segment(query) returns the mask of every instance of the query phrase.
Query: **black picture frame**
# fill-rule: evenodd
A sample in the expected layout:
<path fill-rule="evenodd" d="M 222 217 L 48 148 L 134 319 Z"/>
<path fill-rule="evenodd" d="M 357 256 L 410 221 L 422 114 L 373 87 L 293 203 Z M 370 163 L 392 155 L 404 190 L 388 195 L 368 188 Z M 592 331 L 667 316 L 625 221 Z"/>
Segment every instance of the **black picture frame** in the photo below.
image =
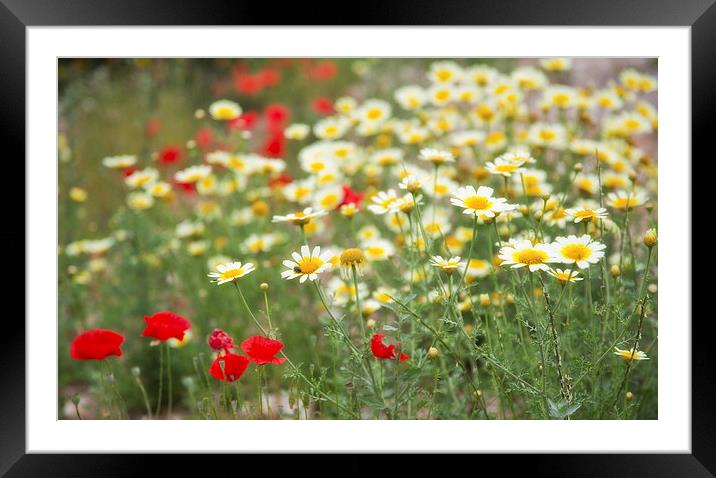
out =
<path fill-rule="evenodd" d="M 692 122 L 692 149 L 707 151 L 708 138 L 716 115 L 713 100 L 716 75 L 716 7 L 713 0 L 495 0 L 483 3 L 467 0 L 447 2 L 416 0 L 409 2 L 364 0 L 356 10 L 337 15 L 336 4 L 321 1 L 302 4 L 206 0 L 201 1 L 143 0 L 0 0 L 0 133 L 4 151 L 14 151 L 15 159 L 25 156 L 26 26 L 181 25 L 292 25 L 298 20 L 313 25 L 333 25 L 337 17 L 354 25 L 423 25 L 670 26 L 691 26 Z M 716 469 L 716 420 L 714 386 L 709 328 L 712 314 L 692 322 L 692 453 L 664 455 L 531 455 L 522 460 L 496 456 L 481 458 L 481 470 L 490 461 L 510 461 L 510 472 L 521 462 L 533 475 L 568 476 L 714 476 Z M 146 467 L 149 455 L 137 460 L 121 455 L 42 455 L 25 453 L 25 354 L 42 352 L 26 348 L 24 324 L 13 314 L 5 317 L 0 339 L 0 388 L 2 395 L 0 410 L 0 474 L 11 476 L 123 476 Z M 155 457 L 167 473 L 182 469 L 184 461 Z M 5 250 L 16 251 L 20 241 L 9 231 L 0 236 Z M 371 470 L 367 459 L 364 464 L 346 468 L 351 475 Z M 691 302 L 691 297 L 669 297 L 674 300 Z M 677 317 L 672 320 L 690 321 L 692 317 Z M 623 437 L 625 448 L 633 437 Z M 615 448 L 620 447 L 621 440 L 615 436 Z M 711 151 L 706 159 L 713 161 Z"/>

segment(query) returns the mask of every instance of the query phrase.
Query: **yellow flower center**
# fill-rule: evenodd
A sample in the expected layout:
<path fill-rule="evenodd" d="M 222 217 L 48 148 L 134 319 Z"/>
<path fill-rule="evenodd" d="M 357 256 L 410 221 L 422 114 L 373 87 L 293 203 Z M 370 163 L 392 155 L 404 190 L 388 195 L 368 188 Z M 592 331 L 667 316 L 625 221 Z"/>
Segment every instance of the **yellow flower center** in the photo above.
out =
<path fill-rule="evenodd" d="M 554 131 L 548 130 L 541 130 L 539 134 L 540 138 L 545 141 L 550 141 L 555 139 L 556 135 Z"/>
<path fill-rule="evenodd" d="M 451 80 L 452 74 L 450 70 L 441 70 L 436 73 L 436 77 L 437 77 L 439 81 L 444 82 Z"/>
<path fill-rule="evenodd" d="M 495 144 L 498 143 L 504 139 L 504 135 L 502 132 L 498 131 L 494 131 L 494 132 L 489 133 L 485 141 L 487 145 L 491 144 Z"/>
<path fill-rule="evenodd" d="M 627 197 L 622 197 L 614 200 L 612 205 L 616 208 L 621 209 L 631 208 L 637 205 L 637 198 L 633 197 L 625 198 Z"/>
<path fill-rule="evenodd" d="M 510 173 L 515 171 L 518 167 L 517 165 L 505 164 L 507 165 L 497 165 L 495 168 L 496 171 L 501 172 L 508 172 Z"/>
<path fill-rule="evenodd" d="M 342 266 L 346 266 L 361 265 L 365 261 L 365 257 L 362 250 L 357 248 L 350 248 L 345 250 L 341 253 L 340 260 Z M 381 249 L 377 248 L 379 251 Z"/>
<path fill-rule="evenodd" d="M 318 257 L 313 257 L 309 258 L 302 258 L 298 263 L 298 269 L 300 269 L 300 273 L 305 274 L 312 274 L 320 267 L 324 264 L 322 260 Z"/>
<path fill-rule="evenodd" d="M 484 210 L 489 208 L 492 204 L 487 197 L 481 196 L 470 196 L 464 200 L 464 203 L 467 208 L 478 210 Z"/>
<path fill-rule="evenodd" d="M 250 248 L 251 252 L 256 253 L 262 251 L 264 248 L 264 241 L 262 240 L 255 240 L 257 241 L 253 242 L 249 245 L 249 250 Z"/>
<path fill-rule="evenodd" d="M 624 124 L 628 129 L 633 129 L 631 130 L 637 129 L 641 126 L 641 122 L 635 119 L 627 119 Z"/>
<path fill-rule="evenodd" d="M 561 107 L 565 107 L 568 105 L 569 101 L 569 96 L 565 94 L 557 94 L 553 97 L 553 101 L 556 106 Z"/>
<path fill-rule="evenodd" d="M 586 219 L 595 217 L 596 215 L 595 211 L 591 210 L 582 210 L 575 213 L 575 217 L 578 218 Z"/>
<path fill-rule="evenodd" d="M 440 90 L 435 93 L 435 98 L 440 101 L 444 101 L 448 99 L 449 97 L 449 91 L 447 90 Z"/>
<path fill-rule="evenodd" d="M 383 255 L 384 251 L 385 250 L 381 247 L 377 246 L 370 246 L 366 248 L 366 250 L 370 255 L 375 256 L 379 256 Z"/>
<path fill-rule="evenodd" d="M 220 276 L 222 280 L 229 280 L 240 277 L 243 275 L 243 269 L 232 269 L 224 272 Z"/>
<path fill-rule="evenodd" d="M 478 116 L 482 119 L 486 121 L 489 121 L 494 116 L 495 112 L 487 105 L 482 105 L 478 108 L 477 112 Z"/>
<path fill-rule="evenodd" d="M 328 194 L 322 198 L 320 202 L 321 206 L 325 208 L 329 208 L 333 205 L 338 201 L 338 196 L 335 194 Z"/>
<path fill-rule="evenodd" d="M 588 259 L 592 254 L 592 250 L 588 247 L 584 245 L 580 244 L 571 244 L 563 247 L 560 251 L 563 256 L 569 259 L 576 261 L 580 261 Z"/>
<path fill-rule="evenodd" d="M 380 204 L 383 208 L 387 208 L 391 205 L 396 201 L 397 201 L 397 198 L 391 197 L 389 197 L 380 203 Z"/>
<path fill-rule="evenodd" d="M 318 172 L 322 171 L 325 167 L 325 164 L 320 162 L 310 163 L 309 169 L 313 172 Z"/>
<path fill-rule="evenodd" d="M 517 263 L 529 265 L 541 264 L 545 262 L 549 257 L 547 253 L 543 251 L 531 248 L 515 252 L 513 255 L 513 260 Z"/>
<path fill-rule="evenodd" d="M 368 110 L 366 114 L 367 118 L 371 120 L 375 120 L 380 119 L 383 115 L 383 113 L 381 109 L 377 108 L 373 108 L 369 110 Z"/>
<path fill-rule="evenodd" d="M 551 216 L 553 220 L 554 219 L 560 219 L 566 217 L 567 214 L 565 209 L 563 208 L 559 208 L 559 209 L 553 212 Z"/>
<path fill-rule="evenodd" d="M 229 120 L 234 119 L 236 116 L 236 112 L 233 108 L 229 107 L 220 107 L 222 108 L 217 109 L 215 113 L 216 117 L 220 119 Z"/>
<path fill-rule="evenodd" d="M 500 95 L 508 91 L 509 86 L 505 84 L 500 84 L 502 85 L 498 85 L 494 90 L 494 92 L 496 95 Z"/>

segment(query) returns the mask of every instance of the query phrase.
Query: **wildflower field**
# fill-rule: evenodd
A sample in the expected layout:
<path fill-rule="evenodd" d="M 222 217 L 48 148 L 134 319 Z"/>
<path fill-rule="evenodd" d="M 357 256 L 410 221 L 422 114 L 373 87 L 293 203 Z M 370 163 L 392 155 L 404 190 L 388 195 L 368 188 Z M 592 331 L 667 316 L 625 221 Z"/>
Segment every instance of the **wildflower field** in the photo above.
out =
<path fill-rule="evenodd" d="M 657 67 L 655 59 L 272 59 L 60 59 L 58 155 L 59 418 L 67 419 L 658 419 L 657 264 Z"/>

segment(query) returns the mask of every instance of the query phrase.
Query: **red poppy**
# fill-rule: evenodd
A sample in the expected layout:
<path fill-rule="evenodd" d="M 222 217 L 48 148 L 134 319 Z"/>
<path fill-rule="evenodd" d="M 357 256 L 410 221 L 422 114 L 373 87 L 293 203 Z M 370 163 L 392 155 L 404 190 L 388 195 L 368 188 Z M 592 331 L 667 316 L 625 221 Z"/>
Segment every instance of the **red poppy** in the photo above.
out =
<path fill-rule="evenodd" d="M 402 362 L 410 358 L 409 356 L 397 350 L 395 344 L 391 344 L 387 346 L 383 343 L 384 334 L 374 334 L 371 339 L 371 349 L 374 356 L 380 359 L 398 359 Z M 397 344 L 398 348 L 401 344 Z"/>
<path fill-rule="evenodd" d="M 146 327 L 142 333 L 143 337 L 151 337 L 161 341 L 165 341 L 171 338 L 175 338 L 180 341 L 184 339 L 185 331 L 191 328 L 191 324 L 183 317 L 175 313 L 167 311 L 161 311 L 149 317 L 144 317 L 146 323 Z"/>
<path fill-rule="evenodd" d="M 282 130 L 290 117 L 290 111 L 284 104 L 271 104 L 265 108 L 265 115 L 267 123 L 269 129 L 273 130 L 280 129 Z"/>
<path fill-rule="evenodd" d="M 160 120 L 156 118 L 152 118 L 147 121 L 145 128 L 145 132 L 146 136 L 151 137 L 156 136 L 160 129 L 161 125 Z"/>
<path fill-rule="evenodd" d="M 236 348 L 236 346 L 233 342 L 233 338 L 228 335 L 227 333 L 222 330 L 217 328 L 213 331 L 209 337 L 208 342 L 211 347 L 216 351 L 229 351 L 229 349 Z"/>
<path fill-rule="evenodd" d="M 338 72 L 338 66 L 333 62 L 329 61 L 325 61 L 317 64 L 309 69 L 309 76 L 316 80 L 328 80 L 334 78 Z"/>
<path fill-rule="evenodd" d="M 333 105 L 332 101 L 330 99 L 323 97 L 319 97 L 314 99 L 312 103 L 312 107 L 315 112 L 322 115 L 329 115 L 334 112 Z"/>
<path fill-rule="evenodd" d="M 241 129 L 248 130 L 252 129 L 257 125 L 259 118 L 259 113 L 256 111 L 246 111 L 237 118 L 228 122 L 229 128 L 236 129 Z"/>
<path fill-rule="evenodd" d="M 280 352 L 284 345 L 283 343 L 277 340 L 273 340 L 262 336 L 252 336 L 242 342 L 241 349 L 249 356 L 249 360 L 258 364 L 261 365 L 269 363 L 276 364 L 281 364 L 287 359 L 283 358 L 278 358 L 274 356 Z"/>
<path fill-rule="evenodd" d="M 279 83 L 281 78 L 280 74 L 277 70 L 269 68 L 265 68 L 257 73 L 257 75 L 264 86 L 269 87 L 275 86 Z"/>
<path fill-rule="evenodd" d="M 188 195 L 194 194 L 196 192 L 196 188 L 194 183 L 186 183 L 180 182 L 174 179 L 170 180 L 174 186 L 182 192 Z"/>
<path fill-rule="evenodd" d="M 354 190 L 348 185 L 343 185 L 343 192 L 344 196 L 340 206 L 348 204 L 353 204 L 357 207 L 359 206 L 364 196 L 364 194 Z"/>
<path fill-rule="evenodd" d="M 212 376 L 218 380 L 229 382 L 237 381 L 243 374 L 251 362 L 246 357 L 228 352 L 225 354 L 221 355 L 216 358 L 210 367 L 209 371 Z"/>
<path fill-rule="evenodd" d="M 214 139 L 212 131 L 208 127 L 204 127 L 197 130 L 194 138 L 197 145 L 200 149 L 205 150 L 210 149 Z"/>
<path fill-rule="evenodd" d="M 137 168 L 132 166 L 128 166 L 130 167 L 127 167 L 122 170 L 122 174 L 124 177 L 128 177 L 136 171 L 137 171 Z"/>
<path fill-rule="evenodd" d="M 281 130 L 277 130 L 268 137 L 260 148 L 260 153 L 265 156 L 272 158 L 280 158 L 284 156 L 286 143 L 286 138 Z"/>
<path fill-rule="evenodd" d="M 85 332 L 77 336 L 72 342 L 70 346 L 70 355 L 72 359 L 79 360 L 101 360 L 111 355 L 120 356 L 123 355 L 120 346 L 124 340 L 124 336 L 111 330 L 101 329 L 94 329 Z"/>
<path fill-rule="evenodd" d="M 256 75 L 246 74 L 239 73 L 234 76 L 234 86 L 237 92 L 244 94 L 251 95 L 258 93 L 262 89 L 263 85 L 262 81 L 260 77 Z"/>
<path fill-rule="evenodd" d="M 268 186 L 271 188 L 284 186 L 293 182 L 293 178 L 287 174 L 283 173 L 273 178 L 268 181 Z"/>
<path fill-rule="evenodd" d="M 158 162 L 161 164 L 166 165 L 175 163 L 181 160 L 183 155 L 182 149 L 179 146 L 171 145 L 165 147 L 159 152 L 158 157 Z"/>

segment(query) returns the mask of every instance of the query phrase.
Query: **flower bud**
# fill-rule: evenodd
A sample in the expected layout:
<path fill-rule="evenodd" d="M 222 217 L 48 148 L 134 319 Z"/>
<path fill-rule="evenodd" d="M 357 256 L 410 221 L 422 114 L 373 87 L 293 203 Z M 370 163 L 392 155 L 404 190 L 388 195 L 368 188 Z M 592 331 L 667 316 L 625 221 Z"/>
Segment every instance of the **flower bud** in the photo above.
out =
<path fill-rule="evenodd" d="M 368 319 L 366 322 L 366 328 L 371 330 L 375 328 L 376 324 L 376 321 L 373 319 Z"/>
<path fill-rule="evenodd" d="M 625 396 L 627 401 L 631 401 L 633 398 L 633 393 L 631 391 L 627 391 Z"/>
<path fill-rule="evenodd" d="M 141 373 L 141 371 L 140 367 L 136 366 L 135 366 L 131 368 L 131 372 L 134 377 L 139 377 Z"/>
<path fill-rule="evenodd" d="M 269 284 L 264 282 L 260 284 L 260 289 L 264 291 L 268 290 L 269 288 Z"/>
<path fill-rule="evenodd" d="M 573 168 L 575 172 L 581 172 L 583 170 L 583 166 L 582 163 L 576 163 Z"/>
<path fill-rule="evenodd" d="M 649 248 L 651 248 L 656 245 L 657 241 L 657 231 L 653 228 L 648 230 L 645 234 L 643 238 L 643 244 Z"/>
<path fill-rule="evenodd" d="M 438 358 L 439 354 L 439 353 L 438 349 L 434 347 L 430 347 L 427 354 L 430 359 L 434 359 Z"/>
<path fill-rule="evenodd" d="M 614 279 L 620 276 L 621 272 L 621 271 L 618 265 L 615 264 L 611 266 L 610 271 L 610 273 Z"/>

